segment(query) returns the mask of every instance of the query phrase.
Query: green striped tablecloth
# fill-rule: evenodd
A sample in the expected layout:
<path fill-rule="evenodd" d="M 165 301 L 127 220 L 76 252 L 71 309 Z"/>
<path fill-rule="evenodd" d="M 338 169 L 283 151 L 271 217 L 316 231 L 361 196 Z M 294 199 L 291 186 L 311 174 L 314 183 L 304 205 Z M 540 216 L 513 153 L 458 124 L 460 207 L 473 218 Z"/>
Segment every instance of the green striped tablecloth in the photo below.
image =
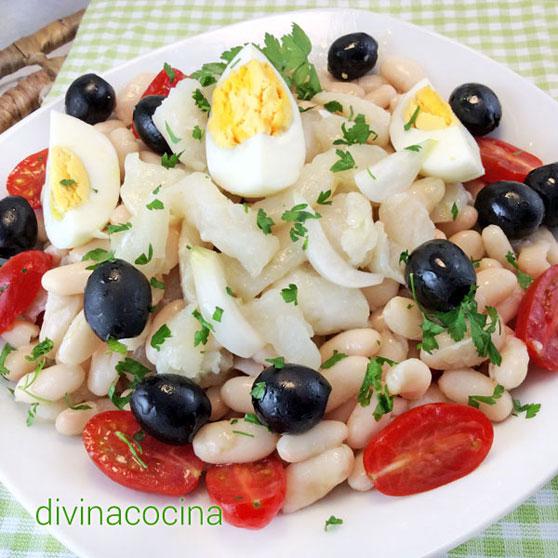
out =
<path fill-rule="evenodd" d="M 558 98 L 558 0 L 529 1 L 525 0 L 478 1 L 472 0 L 401 0 L 397 2 L 386 0 L 350 0 L 334 2 L 323 0 L 92 0 L 71 51 L 51 94 L 60 95 L 75 76 L 91 70 L 102 71 L 155 48 L 197 33 L 234 22 L 277 12 L 306 8 L 325 7 L 353 7 L 388 13 L 445 34 L 473 47 L 506 64 Z M 470 557 L 541 558 L 558 557 L 558 477 L 518 509 L 474 539 L 450 552 L 451 557 Z M 35 523 L 0 484 L 0 558 L 25 558 L 45 556 L 56 558 L 69 558 L 73 556 Z"/>

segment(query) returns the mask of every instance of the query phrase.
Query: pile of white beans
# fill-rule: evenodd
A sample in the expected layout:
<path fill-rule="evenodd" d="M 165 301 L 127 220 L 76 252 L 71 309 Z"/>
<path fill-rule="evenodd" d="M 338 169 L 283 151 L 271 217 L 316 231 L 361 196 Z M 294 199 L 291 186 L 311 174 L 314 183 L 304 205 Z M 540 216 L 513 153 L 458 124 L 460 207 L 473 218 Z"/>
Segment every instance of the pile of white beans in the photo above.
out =
<path fill-rule="evenodd" d="M 503 360 L 498 367 L 478 355 L 470 336 L 456 343 L 445 333 L 438 336 L 439 348 L 429 354 L 419 349 L 422 316 L 407 289 L 390 278 L 363 291 L 370 308 L 368 327 L 343 331 L 327 338 L 316 338 L 323 363 L 337 351 L 349 356 L 322 372 L 332 386 L 324 420 L 303 435 L 277 435 L 260 425 L 244 422 L 241 428 L 253 437 L 236 435 L 230 420 L 254 412 L 250 393 L 255 376 L 264 368 L 261 362 L 240 359 L 206 391 L 212 405 L 211 421 L 198 432 L 192 444 L 196 455 L 208 464 L 253 462 L 276 452 L 287 464 L 287 493 L 283 512 L 294 512 L 317 501 L 346 480 L 352 489 L 365 492 L 374 488 L 363 467 L 363 450 L 371 438 L 398 415 L 411 408 L 431 402 L 451 401 L 466 404 L 470 395 L 491 396 L 498 383 L 506 390 L 494 405 L 480 404 L 480 410 L 494 422 L 504 421 L 513 411 L 511 392 L 526 379 L 530 359 L 525 345 L 506 324 L 513 321 L 524 293 L 505 255 L 514 249 L 500 228 L 492 225 L 479 232 L 474 229 L 477 219 L 473 198 L 483 185 L 478 181 L 465 185 L 469 199 L 455 220 L 437 220 L 435 238 L 447 238 L 477 262 L 477 300 L 480 311 L 489 305 L 496 307 L 503 327 L 492 336 Z M 108 248 L 107 240 L 95 240 L 71 251 L 46 248 L 59 266 L 45 273 L 42 284 L 48 294 L 42 328 L 23 316 L 2 338 L 16 349 L 5 360 L 9 380 L 21 386 L 28 383 L 36 363 L 26 360 L 37 341 L 49 338 L 55 343 L 49 357 L 55 363 L 45 368 L 27 391 L 16 390 L 16 401 L 28 404 L 47 399 L 53 403 L 38 405 L 37 417 L 55 422 L 56 430 L 63 435 L 80 435 L 91 416 L 114 407 L 106 394 L 117 377 L 115 365 L 123 356 L 108 351 L 87 325 L 83 310 L 83 292 L 90 272 L 81 257 L 92 248 Z M 335 82 L 324 72 L 321 83 L 326 90 L 357 95 L 391 111 L 401 95 L 426 75 L 416 62 L 398 57 L 386 57 L 377 73 L 350 83 Z M 145 161 L 159 163 L 159 156 L 152 153 L 129 130 L 133 108 L 153 75 L 141 74 L 119 94 L 115 119 L 96 125 L 108 137 L 117 150 L 123 175 L 125 155 L 139 151 Z M 391 395 L 395 396 L 393 410 L 376 422 L 371 414 L 376 402 L 365 408 L 356 401 L 370 358 L 380 355 L 398 362 L 392 367 L 385 365 L 383 378 Z M 558 245 L 548 230 L 542 229 L 516 248 L 519 268 L 535 278 L 558 261 Z M 131 352 L 148 345 L 154 332 L 185 306 L 183 299 L 166 300 L 138 338 L 123 341 Z M 440 179 L 424 178 L 410 188 L 432 216 L 445 196 L 445 185 Z M 177 266 L 178 230 L 168 236 L 168 260 Z M 112 223 L 124 222 L 130 217 L 125 207 L 120 205 L 113 214 Z M 71 410 L 63 399 L 67 393 L 74 402 L 85 402 L 91 409 Z M 162 290 L 153 290 L 154 305 L 162 299 Z"/>

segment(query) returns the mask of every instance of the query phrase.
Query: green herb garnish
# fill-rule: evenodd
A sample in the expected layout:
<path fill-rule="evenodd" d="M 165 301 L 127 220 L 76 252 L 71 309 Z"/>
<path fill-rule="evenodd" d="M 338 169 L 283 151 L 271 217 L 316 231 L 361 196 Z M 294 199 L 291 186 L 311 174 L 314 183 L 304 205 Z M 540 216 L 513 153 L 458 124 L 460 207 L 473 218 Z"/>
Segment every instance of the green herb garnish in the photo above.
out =
<path fill-rule="evenodd" d="M 132 223 L 128 222 L 127 223 L 117 224 L 116 225 L 112 224 L 107 226 L 107 231 L 109 235 L 118 233 L 123 232 L 132 228 Z"/>
<path fill-rule="evenodd" d="M 404 131 L 408 131 L 412 128 L 411 127 L 415 125 L 416 121 L 417 118 L 420 111 L 420 107 L 418 106 L 417 106 L 409 120 L 404 126 Z"/>
<path fill-rule="evenodd" d="M 528 289 L 532 282 L 533 282 L 533 278 L 529 275 L 520 270 L 516 258 L 515 254 L 509 250 L 505 257 L 508 262 L 516 270 L 518 283 L 522 289 Z"/>
<path fill-rule="evenodd" d="M 59 181 L 62 186 L 69 187 L 77 184 L 77 182 L 73 179 L 63 179 Z"/>
<path fill-rule="evenodd" d="M 148 247 L 148 254 L 143 253 L 139 256 L 136 259 L 134 263 L 137 265 L 145 265 L 149 263 L 152 259 L 153 255 L 153 248 L 151 242 Z"/>
<path fill-rule="evenodd" d="M 224 311 L 221 307 L 217 306 L 212 316 L 212 319 L 217 322 L 221 322 L 222 316 Z"/>
<path fill-rule="evenodd" d="M 399 263 L 404 263 L 406 264 L 408 262 L 410 255 L 408 250 L 404 250 L 406 251 L 401 252 L 399 258 Z"/>
<path fill-rule="evenodd" d="M 254 399 L 259 400 L 260 400 L 264 397 L 266 390 L 266 383 L 264 382 L 258 382 L 253 385 L 253 386 L 251 390 L 251 395 Z"/>
<path fill-rule="evenodd" d="M 180 142 L 182 138 L 177 137 L 174 133 L 169 124 L 166 120 L 165 123 L 165 127 L 171 141 L 171 142 L 175 144 Z"/>
<path fill-rule="evenodd" d="M 336 152 L 338 159 L 329 169 L 333 172 L 340 172 L 355 168 L 356 164 L 350 152 L 337 149 Z"/>
<path fill-rule="evenodd" d="M 192 137 L 197 140 L 200 141 L 202 140 L 204 132 L 197 124 L 193 129 L 192 133 Z"/>
<path fill-rule="evenodd" d="M 267 214 L 264 209 L 260 208 L 257 214 L 257 225 L 260 230 L 266 235 L 271 234 L 272 230 L 272 226 L 275 224 L 273 220 Z"/>
<path fill-rule="evenodd" d="M 82 261 L 86 261 L 90 260 L 96 262 L 96 263 L 86 268 L 88 270 L 94 270 L 105 262 L 109 262 L 114 261 L 115 257 L 114 251 L 108 251 L 99 247 L 88 252 L 82 257 Z"/>
<path fill-rule="evenodd" d="M 128 448 L 132 456 L 132 459 L 144 470 L 148 468 L 147 464 L 142 460 L 139 454 L 143 454 L 143 450 L 141 446 L 138 441 L 133 441 L 129 439 L 127 435 L 120 431 L 115 431 L 115 436 L 125 444 Z"/>
<path fill-rule="evenodd" d="M 7 368 L 5 363 L 8 355 L 16 349 L 8 343 L 6 343 L 3 348 L 0 354 L 0 375 L 5 377 L 11 372 Z"/>
<path fill-rule="evenodd" d="M 155 350 L 160 351 L 160 347 L 168 338 L 172 337 L 171 331 L 167 325 L 163 324 L 155 333 L 152 337 L 151 341 L 151 345 Z"/>
<path fill-rule="evenodd" d="M 522 405 L 520 401 L 516 399 L 513 399 L 513 415 L 518 417 L 521 413 L 525 412 L 525 418 L 528 419 L 535 417 L 541 409 L 541 403 L 531 403 Z"/>
<path fill-rule="evenodd" d="M 393 396 L 390 395 L 387 388 L 382 381 L 382 367 L 385 363 L 393 367 L 397 362 L 383 357 L 375 357 L 370 359 L 367 368 L 364 379 L 359 391 L 357 399 L 358 403 L 363 407 L 370 405 L 373 392 L 376 394 L 377 404 L 373 412 L 374 420 L 379 421 L 386 413 L 393 411 Z"/>
<path fill-rule="evenodd" d="M 286 303 L 293 303 L 296 307 L 298 304 L 298 288 L 296 284 L 291 283 L 285 288 L 281 289 L 281 295 L 283 299 Z"/>
<path fill-rule="evenodd" d="M 167 75 L 171 84 L 174 82 L 176 75 L 174 69 L 169 64 L 165 62 L 163 67 L 165 72 Z"/>
<path fill-rule="evenodd" d="M 159 280 L 155 277 L 152 277 L 150 280 L 150 285 L 154 288 L 162 290 L 164 290 L 166 287 L 165 283 Z"/>
<path fill-rule="evenodd" d="M 84 403 L 73 404 L 71 400 L 70 394 L 66 393 L 64 397 L 65 402 L 68 408 L 75 411 L 80 411 L 89 410 L 93 408 L 88 404 Z"/>
<path fill-rule="evenodd" d="M 193 98 L 197 107 L 203 112 L 209 113 L 211 108 L 209 102 L 203 94 L 200 89 L 196 89 L 192 95 L 192 99 Z"/>
<path fill-rule="evenodd" d="M 478 409 L 481 403 L 489 405 L 495 405 L 497 400 L 501 398 L 505 391 L 505 389 L 501 384 L 497 384 L 494 389 L 492 396 L 472 395 L 468 396 L 468 405 Z"/>
<path fill-rule="evenodd" d="M 339 102 L 334 100 L 335 101 L 331 101 L 324 104 L 324 108 L 328 111 L 332 113 L 336 113 L 337 112 L 342 113 L 343 111 L 343 107 Z"/>
<path fill-rule="evenodd" d="M 347 128 L 345 122 L 341 126 L 343 137 L 334 141 L 333 145 L 346 145 L 348 146 L 356 144 L 366 144 L 370 136 L 373 135 L 373 140 L 378 136 L 369 126 L 366 122 L 364 115 L 359 114 L 355 117 L 353 126 L 351 128 Z"/>
<path fill-rule="evenodd" d="M 348 355 L 344 353 L 339 352 L 336 350 L 334 350 L 332 356 L 327 359 L 321 366 L 322 369 L 328 369 L 332 367 L 340 361 L 348 357 Z"/>
<path fill-rule="evenodd" d="M 276 369 L 280 369 L 284 368 L 285 364 L 285 358 L 281 356 L 277 356 L 279 357 L 269 358 L 265 359 L 266 362 L 268 362 L 273 365 Z"/>
<path fill-rule="evenodd" d="M 112 352 L 123 354 L 126 354 L 128 351 L 127 346 L 122 343 L 116 339 L 112 338 L 108 338 L 106 342 L 107 344 L 107 348 Z"/>
<path fill-rule="evenodd" d="M 414 152 L 420 152 L 423 147 L 422 145 L 416 144 L 414 145 L 412 145 L 405 147 L 405 151 L 406 150 Z"/>
<path fill-rule="evenodd" d="M 37 407 L 38 409 L 39 403 L 36 402 L 31 404 L 28 410 L 27 418 L 26 419 L 26 423 L 27 427 L 31 427 L 34 423 L 36 419 Z"/>
<path fill-rule="evenodd" d="M 343 519 L 335 517 L 336 516 L 332 515 L 325 521 L 325 525 L 324 530 L 327 532 L 331 527 L 341 525 L 344 523 Z"/>
<path fill-rule="evenodd" d="M 321 205 L 331 205 L 332 201 L 331 196 L 332 196 L 332 192 L 331 190 L 327 190 L 325 191 L 321 191 L 318 196 L 316 202 L 317 203 Z"/>
<path fill-rule="evenodd" d="M 213 325 L 206 320 L 204 318 L 200 312 L 197 309 L 192 312 L 192 314 L 200 324 L 201 328 L 195 332 L 194 337 L 194 346 L 197 346 L 201 344 L 205 345 L 208 341 L 209 333 L 214 331 Z"/>
<path fill-rule="evenodd" d="M 33 347 L 31 354 L 25 357 L 26 361 L 33 362 L 38 360 L 49 353 L 53 349 L 54 345 L 53 340 L 46 338 Z"/>
<path fill-rule="evenodd" d="M 145 206 L 149 210 L 163 210 L 165 206 L 164 205 L 162 201 L 158 199 L 155 199 Z"/>
<path fill-rule="evenodd" d="M 170 169 L 175 167 L 180 161 L 179 157 L 181 156 L 183 152 L 177 153 L 179 154 L 174 153 L 170 155 L 166 153 L 163 154 L 161 158 L 161 165 L 165 168 Z"/>

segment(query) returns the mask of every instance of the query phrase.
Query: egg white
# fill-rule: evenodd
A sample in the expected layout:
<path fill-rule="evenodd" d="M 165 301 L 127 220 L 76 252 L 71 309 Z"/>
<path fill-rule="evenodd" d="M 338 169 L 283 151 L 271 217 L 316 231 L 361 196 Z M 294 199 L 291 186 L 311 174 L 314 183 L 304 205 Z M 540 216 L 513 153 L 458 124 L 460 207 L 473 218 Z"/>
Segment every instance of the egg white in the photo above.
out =
<path fill-rule="evenodd" d="M 433 87 L 428 79 L 423 79 L 402 97 L 393 113 L 390 126 L 390 135 L 393 146 L 399 151 L 408 146 L 418 144 L 430 139 L 436 141 L 435 145 L 431 148 L 423 163 L 421 171 L 422 175 L 437 177 L 447 182 L 462 182 L 478 178 L 484 174 L 484 169 L 481 161 L 479 148 L 473 137 L 456 117 L 456 122 L 447 128 L 429 131 L 412 128 L 408 130 L 403 129 L 406 123 L 405 111 L 409 103 L 419 90 L 426 86 Z"/>
<path fill-rule="evenodd" d="M 209 172 L 213 179 L 224 189 L 231 193 L 247 197 L 257 197 L 266 196 L 282 190 L 295 183 L 304 164 L 306 151 L 304 133 L 297 103 L 283 79 L 262 52 L 252 45 L 246 45 L 230 63 L 217 84 L 227 79 L 231 72 L 252 60 L 256 60 L 269 63 L 280 82 L 287 91 L 292 113 L 292 121 L 288 129 L 280 135 L 272 136 L 263 133 L 255 135 L 239 145 L 232 148 L 222 148 L 215 143 L 208 128 L 206 135 L 206 153 Z"/>
<path fill-rule="evenodd" d="M 59 112 L 51 111 L 49 147 L 60 146 L 71 150 L 79 157 L 89 177 L 90 191 L 88 199 L 80 205 L 65 212 L 60 221 L 53 216 L 50 203 L 51 192 L 50 169 L 51 157 L 47 162 L 46 182 L 42 194 L 46 233 L 51 243 L 59 249 L 73 248 L 84 244 L 95 237 L 104 236 L 100 231 L 104 228 L 118 202 L 120 185 L 118 156 L 113 146 L 107 137 L 92 126 L 74 117 Z"/>

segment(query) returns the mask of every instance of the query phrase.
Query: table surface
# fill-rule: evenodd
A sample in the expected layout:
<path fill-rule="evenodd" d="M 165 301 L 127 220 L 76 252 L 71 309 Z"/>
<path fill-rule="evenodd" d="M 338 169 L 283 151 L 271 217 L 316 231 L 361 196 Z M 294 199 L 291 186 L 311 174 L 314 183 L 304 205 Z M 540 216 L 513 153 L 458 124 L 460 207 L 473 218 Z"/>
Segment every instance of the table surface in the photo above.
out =
<path fill-rule="evenodd" d="M 481 1 L 469 0 L 403 0 L 396 2 L 385 0 L 233 0 L 92 0 L 74 43 L 50 96 L 60 95 L 74 78 L 87 71 L 102 71 L 163 45 L 200 32 L 238 21 L 284 11 L 308 8 L 349 7 L 388 13 L 456 39 L 506 64 L 558 99 L 558 2 L 551 0 L 528 1 L 522 0 Z M 448 553 L 451 558 L 543 558 L 558 557 L 558 476 L 520 507 L 477 537 Z M 74 556 L 38 526 L 0 484 L 0 558 L 28 558 L 33 557 L 70 558 Z M 9 0 L 0 0 L 0 13 L 6 9 Z M 20 36 L 31 30 L 22 28 Z"/>

